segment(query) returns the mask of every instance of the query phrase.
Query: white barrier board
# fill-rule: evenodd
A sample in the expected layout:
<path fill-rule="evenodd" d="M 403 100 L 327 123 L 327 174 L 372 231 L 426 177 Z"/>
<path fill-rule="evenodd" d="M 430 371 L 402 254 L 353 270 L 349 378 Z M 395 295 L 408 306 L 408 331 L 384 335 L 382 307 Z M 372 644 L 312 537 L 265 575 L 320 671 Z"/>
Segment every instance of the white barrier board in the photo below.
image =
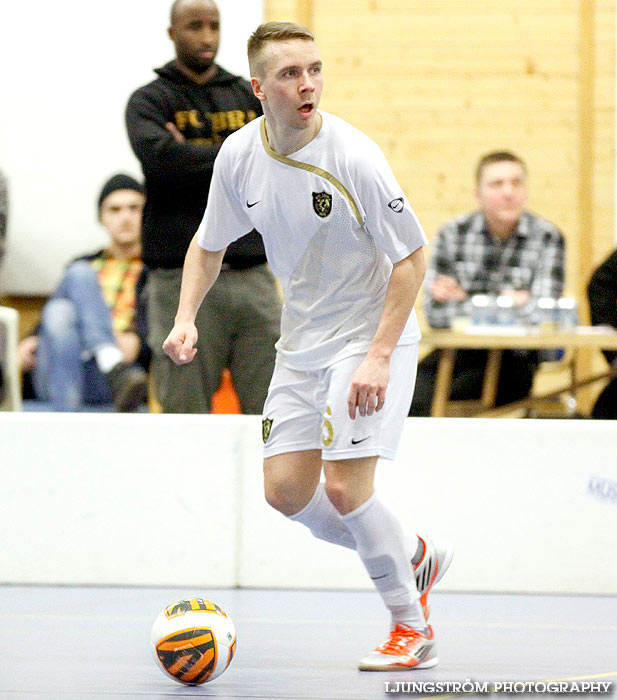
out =
<path fill-rule="evenodd" d="M 4 541 L 0 554 L 0 583 L 120 584 L 275 587 L 371 588 L 356 553 L 314 540 L 307 530 L 270 509 L 263 499 L 260 417 L 253 416 L 190 416 L 14 413 L 0 415 L 0 475 L 4 495 L 0 518 Z M 473 419 L 408 419 L 396 462 L 382 461 L 378 468 L 377 489 L 409 531 L 426 531 L 452 540 L 456 556 L 441 590 L 617 594 L 617 426 L 613 422 Z"/>

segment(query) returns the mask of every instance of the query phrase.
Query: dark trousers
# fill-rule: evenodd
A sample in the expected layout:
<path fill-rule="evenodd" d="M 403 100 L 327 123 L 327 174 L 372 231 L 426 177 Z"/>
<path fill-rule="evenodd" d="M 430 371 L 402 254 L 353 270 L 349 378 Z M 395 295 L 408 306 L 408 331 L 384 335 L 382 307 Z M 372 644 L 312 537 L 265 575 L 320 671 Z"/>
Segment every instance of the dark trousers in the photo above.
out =
<path fill-rule="evenodd" d="M 613 420 L 617 419 L 617 379 L 613 379 L 604 389 L 599 396 L 595 403 L 590 416 L 595 419 L 608 419 Z"/>
<path fill-rule="evenodd" d="M 244 270 L 223 270 L 200 308 L 195 321 L 199 335 L 198 352 L 193 362 L 179 367 L 162 352 L 162 344 L 173 325 L 181 287 L 182 269 L 160 269 L 151 271 L 148 280 L 148 305 L 149 343 L 153 353 L 153 369 L 157 397 L 166 413 L 209 413 L 212 396 L 220 384 L 223 368 L 229 367 L 243 413 L 261 415 L 275 363 L 275 344 L 280 334 L 281 302 L 274 277 L 268 266 L 264 264 Z"/>
<path fill-rule="evenodd" d="M 534 373 L 538 364 L 538 354 L 534 351 L 507 350 L 503 352 L 496 399 L 497 407 L 526 397 L 529 393 L 532 385 Z M 488 357 L 488 350 L 459 350 L 456 354 L 450 397 L 451 400 L 460 400 L 479 399 L 482 394 L 483 381 Z M 414 394 L 409 416 L 430 416 L 438 367 L 441 351 L 437 350 L 432 352 L 419 363 Z"/>

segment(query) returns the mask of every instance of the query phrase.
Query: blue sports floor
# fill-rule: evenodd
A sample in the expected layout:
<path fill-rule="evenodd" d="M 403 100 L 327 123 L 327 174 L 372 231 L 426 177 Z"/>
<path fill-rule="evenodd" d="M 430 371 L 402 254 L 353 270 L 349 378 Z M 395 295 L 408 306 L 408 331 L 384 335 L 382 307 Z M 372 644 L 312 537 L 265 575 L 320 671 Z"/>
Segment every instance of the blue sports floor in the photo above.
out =
<path fill-rule="evenodd" d="M 389 697 L 424 697 L 385 693 L 385 683 L 408 680 L 459 681 L 489 681 L 585 679 L 612 681 L 617 691 L 617 598 L 432 593 L 431 621 L 437 636 L 440 664 L 431 670 L 397 673 L 363 673 L 356 670 L 357 661 L 385 637 L 387 619 L 376 594 L 364 592 L 285 591 L 271 590 L 193 590 L 141 588 L 97 588 L 0 586 L 0 697 L 4 700 L 145 700 L 212 697 L 221 700 L 281 699 L 298 700 L 382 700 Z M 179 598 L 201 596 L 220 604 L 235 621 L 238 637 L 237 654 L 228 670 L 212 683 L 197 687 L 180 686 L 167 678 L 156 668 L 149 645 L 149 629 L 160 609 Z M 460 697 L 452 693 L 431 698 Z"/>

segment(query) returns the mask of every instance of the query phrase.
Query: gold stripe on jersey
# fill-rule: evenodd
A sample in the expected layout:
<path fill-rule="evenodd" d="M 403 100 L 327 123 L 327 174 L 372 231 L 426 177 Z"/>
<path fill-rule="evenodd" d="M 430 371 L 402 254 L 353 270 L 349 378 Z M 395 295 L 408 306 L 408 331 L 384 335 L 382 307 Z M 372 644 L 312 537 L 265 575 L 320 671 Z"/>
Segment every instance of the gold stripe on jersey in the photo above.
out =
<path fill-rule="evenodd" d="M 264 117 L 260 125 L 262 142 L 265 150 L 268 155 L 281 163 L 310 172 L 325 179 L 338 189 L 350 206 L 359 224 L 363 225 L 362 217 L 359 208 L 356 203 L 351 194 L 347 189 L 335 176 L 323 169 L 317 166 L 292 159 L 278 154 L 273 151 L 268 142 L 266 130 L 266 122 Z"/>

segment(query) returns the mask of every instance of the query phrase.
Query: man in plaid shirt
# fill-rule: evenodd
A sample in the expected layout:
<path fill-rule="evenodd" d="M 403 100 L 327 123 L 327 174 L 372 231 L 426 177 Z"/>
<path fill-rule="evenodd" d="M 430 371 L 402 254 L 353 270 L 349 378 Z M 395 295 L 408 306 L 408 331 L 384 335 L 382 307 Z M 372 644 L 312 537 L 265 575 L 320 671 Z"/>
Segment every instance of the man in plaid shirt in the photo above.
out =
<path fill-rule="evenodd" d="M 517 155 L 505 151 L 489 153 L 479 161 L 476 171 L 476 197 L 481 209 L 471 214 L 460 216 L 444 225 L 437 235 L 424 284 L 424 311 L 428 323 L 435 328 L 450 327 L 452 319 L 468 309 L 470 298 L 476 294 L 511 296 L 521 318 L 529 317 L 539 297 L 557 298 L 562 295 L 564 283 L 564 239 L 559 230 L 551 223 L 526 211 L 527 173 L 525 163 Z M 511 350 L 503 353 L 496 405 L 502 405 L 528 396 L 538 361 L 538 352 Z M 487 350 L 459 350 L 456 356 L 450 399 L 474 399 L 480 397 L 487 358 Z M 436 350 L 419 363 L 415 392 L 410 412 L 411 416 L 430 416 L 440 351 Z"/>

